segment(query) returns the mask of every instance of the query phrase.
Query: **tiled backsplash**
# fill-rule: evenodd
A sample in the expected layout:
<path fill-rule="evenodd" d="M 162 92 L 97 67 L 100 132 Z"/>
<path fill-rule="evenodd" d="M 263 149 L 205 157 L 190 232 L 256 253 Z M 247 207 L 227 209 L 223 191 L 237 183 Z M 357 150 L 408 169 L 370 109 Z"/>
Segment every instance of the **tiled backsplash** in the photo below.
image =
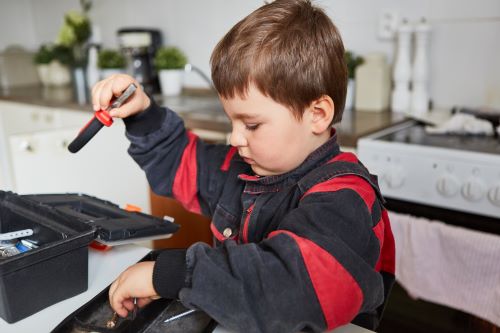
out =
<path fill-rule="evenodd" d="M 393 41 L 377 39 L 377 22 L 382 10 L 393 10 L 411 22 L 415 22 L 425 16 L 433 27 L 430 50 L 431 70 L 431 96 L 436 107 L 449 107 L 453 105 L 477 106 L 487 104 L 500 103 L 500 32 L 500 0 L 407 0 L 403 1 L 393 0 L 319 0 L 315 2 L 324 7 L 341 31 L 346 47 L 358 53 L 384 52 L 392 62 L 395 45 Z M 146 0 L 142 1 L 122 0 L 95 0 L 91 13 L 92 21 L 100 27 L 104 44 L 110 47 L 117 47 L 116 30 L 125 26 L 157 27 L 162 31 L 166 43 L 177 45 L 186 51 L 191 62 L 209 74 L 209 58 L 214 45 L 232 25 L 263 3 L 263 0 L 212 0 L 208 1 L 194 0 Z M 42 42 L 52 41 L 55 37 L 65 11 L 80 7 L 77 0 L 20 0 L 14 1 L 0 0 L 0 29 L 6 33 L 0 34 L 0 49 L 10 44 L 16 43 L 34 49 Z M 191 86 L 205 86 L 203 80 L 195 75 L 190 75 L 186 83 Z"/>

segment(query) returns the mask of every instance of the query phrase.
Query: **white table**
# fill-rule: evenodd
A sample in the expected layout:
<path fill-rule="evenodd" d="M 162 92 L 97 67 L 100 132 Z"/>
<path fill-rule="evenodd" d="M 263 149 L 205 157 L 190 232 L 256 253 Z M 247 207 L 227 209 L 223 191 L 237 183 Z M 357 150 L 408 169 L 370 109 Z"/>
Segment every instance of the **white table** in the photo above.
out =
<path fill-rule="evenodd" d="M 58 324 L 70 314 L 97 295 L 101 291 L 107 287 L 119 274 L 129 266 L 137 262 L 151 250 L 147 248 L 134 245 L 124 245 L 115 247 L 107 252 L 100 252 L 89 248 L 89 287 L 87 291 L 81 294 L 55 304 L 39 312 L 13 324 L 9 324 L 0 318 L 0 332 L 5 333 L 16 333 L 35 332 L 40 333 L 49 332 L 55 328 Z M 372 332 L 351 324 L 331 331 L 335 333 L 367 333 Z M 217 327 L 213 333 L 233 333 L 221 327 Z"/>

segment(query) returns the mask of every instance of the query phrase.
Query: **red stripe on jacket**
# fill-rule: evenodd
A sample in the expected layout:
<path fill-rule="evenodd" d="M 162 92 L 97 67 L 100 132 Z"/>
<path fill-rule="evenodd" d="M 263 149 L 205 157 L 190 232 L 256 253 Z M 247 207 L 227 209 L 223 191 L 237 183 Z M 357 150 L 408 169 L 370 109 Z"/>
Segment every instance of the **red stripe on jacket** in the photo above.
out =
<path fill-rule="evenodd" d="M 197 159 L 196 154 L 197 136 L 191 132 L 187 130 L 188 143 L 184 150 L 182 157 L 173 182 L 173 196 L 188 210 L 195 213 L 200 213 L 201 209 L 197 195 L 198 190 L 197 185 Z"/>
<path fill-rule="evenodd" d="M 387 211 L 385 208 L 382 212 L 382 216 L 381 220 L 374 228 L 374 232 L 379 240 L 380 244 L 380 255 L 379 259 L 376 264 L 375 269 L 378 271 L 384 271 L 395 275 L 395 243 Z"/>
<path fill-rule="evenodd" d="M 228 151 L 226 155 L 225 159 L 220 169 L 222 171 L 228 171 L 229 169 L 231 160 L 235 153 L 236 153 L 237 149 L 236 147 L 231 147 Z"/>
<path fill-rule="evenodd" d="M 288 231 L 279 230 L 270 233 L 270 237 L 283 233 L 294 239 L 299 248 L 307 270 L 324 315 L 328 330 L 329 330 L 348 323 L 357 315 L 361 307 L 363 300 L 363 295 L 359 286 L 355 280 L 345 268 L 328 252 L 310 240 L 300 237 Z"/>
<path fill-rule="evenodd" d="M 347 152 L 342 152 L 327 162 L 328 163 L 334 162 L 337 161 L 341 161 L 348 162 L 357 163 L 359 162 L 358 159 L 355 154 Z"/>
<path fill-rule="evenodd" d="M 244 221 L 242 237 L 243 242 L 248 243 L 248 231 L 250 218 L 255 204 L 254 202 L 247 210 L 247 214 Z"/>
<path fill-rule="evenodd" d="M 324 182 L 317 184 L 312 187 L 302 196 L 301 200 L 308 195 L 313 193 L 324 192 L 332 192 L 344 189 L 351 189 L 358 193 L 363 200 L 367 206 L 368 209 L 371 213 L 372 206 L 376 199 L 376 194 L 372 187 L 362 178 L 358 176 L 354 175 L 347 175 L 345 176 L 333 178 Z"/>
<path fill-rule="evenodd" d="M 217 229 L 213 223 L 210 224 L 210 228 L 212 232 L 212 233 L 217 240 L 221 242 L 225 241 L 226 239 Z"/>

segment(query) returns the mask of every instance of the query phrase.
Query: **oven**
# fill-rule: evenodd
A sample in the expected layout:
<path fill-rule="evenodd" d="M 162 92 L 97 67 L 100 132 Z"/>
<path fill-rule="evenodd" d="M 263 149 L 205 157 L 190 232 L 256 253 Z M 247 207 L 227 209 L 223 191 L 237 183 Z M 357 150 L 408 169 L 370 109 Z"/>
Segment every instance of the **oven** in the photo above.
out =
<path fill-rule="evenodd" d="M 472 234 L 478 247 L 483 245 L 480 237 L 500 243 L 500 143 L 499 137 L 446 135 L 431 135 L 426 133 L 425 125 L 415 120 L 410 120 L 360 139 L 357 148 L 359 158 L 373 174 L 377 175 L 381 190 L 387 201 L 387 209 L 394 215 L 408 217 L 413 225 L 404 230 L 408 233 L 415 232 L 414 228 L 420 223 L 429 223 L 427 230 L 434 230 L 438 226 L 446 236 L 446 229 L 453 233 Z M 497 332 L 498 320 L 490 320 L 495 313 L 488 317 L 462 310 L 468 306 L 452 306 L 440 300 L 439 296 L 426 298 L 415 297 L 397 276 L 397 283 L 390 298 L 379 331 L 383 332 Z M 395 234 L 398 252 L 397 262 L 411 261 L 408 249 L 414 244 L 401 244 L 403 236 Z M 443 251 L 449 251 L 448 256 L 453 256 L 453 250 L 442 244 L 436 244 Z M 500 262 L 500 251 L 496 254 L 488 253 Z M 500 297 L 494 306 L 500 310 Z M 446 293 L 454 293 L 457 289 L 450 288 Z M 412 252 L 418 256 L 417 246 Z M 500 283 L 497 283 L 497 294 L 500 290 Z"/>

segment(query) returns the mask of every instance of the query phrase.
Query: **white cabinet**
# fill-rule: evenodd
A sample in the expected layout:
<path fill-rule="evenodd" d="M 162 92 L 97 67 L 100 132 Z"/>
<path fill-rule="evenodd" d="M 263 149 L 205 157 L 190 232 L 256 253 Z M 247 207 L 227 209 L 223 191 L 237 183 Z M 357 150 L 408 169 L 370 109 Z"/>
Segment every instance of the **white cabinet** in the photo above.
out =
<path fill-rule="evenodd" d="M 0 180 L 0 189 L 14 191 L 21 194 L 32 193 L 54 193 L 77 192 L 95 196 L 123 206 L 128 203 L 141 207 L 144 212 L 150 212 L 149 189 L 144 173 L 127 153 L 128 141 L 124 135 L 125 127 L 122 121 L 118 120 L 110 127 L 104 127 L 88 144 L 75 154 L 68 152 L 67 146 L 92 116 L 92 112 L 81 112 L 69 110 L 35 107 L 19 104 L 17 108 L 10 105 L 7 109 L 0 103 L 0 136 L 0 150 L 3 168 Z"/>

